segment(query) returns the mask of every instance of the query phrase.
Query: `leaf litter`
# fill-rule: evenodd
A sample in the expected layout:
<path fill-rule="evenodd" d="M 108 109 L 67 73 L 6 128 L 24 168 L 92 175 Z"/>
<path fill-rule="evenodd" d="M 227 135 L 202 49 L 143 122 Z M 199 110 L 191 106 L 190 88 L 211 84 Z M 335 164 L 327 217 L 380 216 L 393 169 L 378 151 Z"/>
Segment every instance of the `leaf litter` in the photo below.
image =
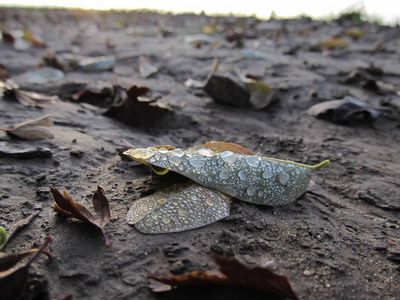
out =
<path fill-rule="evenodd" d="M 50 260 L 53 256 L 53 255 L 45 249 L 53 239 L 53 238 L 50 234 L 42 244 L 39 249 L 33 249 L 0 257 L 0 294 L 3 299 L 29 299 L 30 295 L 32 295 L 32 290 L 30 286 L 31 280 L 30 281 L 29 269 L 33 262 L 42 254 L 46 254 Z M 16 267 L 14 266 L 27 256 L 31 256 L 31 257 L 26 264 L 20 267 Z"/>
<path fill-rule="evenodd" d="M 92 202 L 94 210 L 94 214 L 89 211 L 86 207 L 74 201 L 67 191 L 64 190 L 62 195 L 55 187 L 50 187 L 51 192 L 53 196 L 55 202 L 53 205 L 53 209 L 57 212 L 66 216 L 78 219 L 82 221 L 87 224 L 91 225 L 99 229 L 102 233 L 105 239 L 105 244 L 107 248 L 111 248 L 111 244 L 105 232 L 105 228 L 106 224 L 110 221 L 111 217 L 110 209 L 108 200 L 105 195 L 104 190 L 98 186 L 97 191 L 93 194 Z"/>
<path fill-rule="evenodd" d="M 259 290 L 266 293 L 280 296 L 295 300 L 299 299 L 293 290 L 287 277 L 268 267 L 257 266 L 253 267 L 249 267 L 238 260 L 234 258 L 227 258 L 214 254 L 212 255 L 219 268 L 219 273 L 207 271 L 193 271 L 187 274 L 181 275 L 174 275 L 162 276 L 151 274 L 148 275 L 149 278 L 167 286 L 154 285 L 150 281 L 150 286 L 153 292 L 164 292 L 172 289 L 176 287 L 213 286 L 218 286 L 239 287 Z"/>
<path fill-rule="evenodd" d="M 0 128 L 0 131 L 4 131 L 8 134 L 22 139 L 29 140 L 38 140 L 42 139 L 53 138 L 54 134 L 47 128 L 52 126 L 53 122 L 50 117 L 50 115 L 45 115 L 45 116 L 35 119 L 24 122 L 16 125 L 12 128 L 7 129 L 5 128 Z"/>

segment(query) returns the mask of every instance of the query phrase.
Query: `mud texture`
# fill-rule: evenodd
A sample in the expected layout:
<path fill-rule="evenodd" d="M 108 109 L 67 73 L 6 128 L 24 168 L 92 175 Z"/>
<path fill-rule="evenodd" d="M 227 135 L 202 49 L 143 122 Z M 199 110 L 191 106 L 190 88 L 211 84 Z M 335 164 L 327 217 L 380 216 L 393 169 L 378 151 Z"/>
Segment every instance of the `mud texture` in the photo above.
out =
<path fill-rule="evenodd" d="M 29 29 L 42 37 L 48 47 L 17 52 L 6 42 L 0 43 L 0 61 L 12 79 L 24 89 L 58 96 L 63 100 L 42 109 L 25 107 L 13 100 L 2 98 L 0 102 L 0 121 L 3 128 L 48 114 L 55 120 L 53 140 L 25 141 L 0 133 L 1 149 L 49 148 L 53 157 L 24 159 L 0 157 L 0 224 L 8 230 L 17 222 L 39 212 L 29 225 L 21 229 L 2 250 L 7 253 L 24 250 L 40 244 L 49 233 L 56 238 L 49 247 L 56 258 L 49 262 L 42 258 L 31 268 L 34 276 L 48 283 L 48 289 L 52 299 L 71 294 L 77 299 L 255 299 L 266 297 L 254 291 L 225 288 L 196 288 L 179 290 L 168 294 L 153 294 L 147 285 L 147 273 L 181 274 L 194 270 L 212 270 L 216 268 L 210 251 L 239 258 L 252 266 L 267 255 L 289 279 L 300 299 L 398 299 L 400 292 L 400 180 L 399 90 L 400 86 L 400 29 L 365 23 L 355 23 L 345 18 L 328 23 L 307 19 L 261 21 L 251 18 L 214 18 L 190 15 L 179 16 L 132 12 L 89 12 L 58 10 L 23 10 L 1 9 L 0 22 L 10 29 Z M 330 158 L 332 165 L 317 172 L 307 192 L 293 204 L 279 207 L 267 207 L 236 201 L 232 205 L 231 216 L 210 226 L 177 234 L 143 235 L 125 222 L 125 216 L 132 202 L 182 179 L 176 175 L 161 177 L 151 173 L 149 168 L 121 160 L 116 151 L 124 140 L 138 147 L 168 144 L 183 148 L 214 140 L 238 143 L 261 155 L 311 164 Z M 81 89 L 110 87 L 115 83 L 126 88 L 135 85 L 148 87 L 155 94 L 166 96 L 176 87 L 170 101 L 174 111 L 152 126 L 133 127 L 97 113 L 83 104 L 70 102 L 69 98 Z M 219 60 L 221 70 L 229 70 L 233 65 L 270 85 L 274 90 L 274 100 L 268 107 L 259 111 L 215 103 L 203 90 L 187 88 L 182 84 L 189 78 L 204 81 L 216 56 Z M 110 202 L 112 219 L 105 229 L 113 245 L 106 250 L 102 235 L 91 227 L 56 214 L 52 209 L 51 185 L 61 190 L 65 189 L 78 201 L 88 205 L 98 185 L 103 187 Z M 24 73 L 35 69 L 48 50 L 58 55 L 77 51 L 84 56 L 115 55 L 118 61 L 111 72 L 68 71 L 62 80 L 43 84 L 27 83 Z M 340 125 L 309 116 L 306 111 L 316 103 L 341 98 L 351 95 L 375 107 L 385 106 L 390 111 L 373 122 Z M 201 33 L 202 26 L 216 24 L 212 38 L 218 43 L 193 46 L 185 41 L 185 36 Z M 147 80 L 139 76 L 138 63 L 142 54 L 160 70 Z M 349 43 L 346 49 L 327 49 L 317 45 L 319 41 L 339 35 Z M 230 29 L 243 36 L 237 48 L 224 39 Z M 255 49 L 266 54 L 263 59 L 244 58 L 240 51 Z M 364 37 L 353 39 L 343 32 L 354 27 L 366 33 Z"/>

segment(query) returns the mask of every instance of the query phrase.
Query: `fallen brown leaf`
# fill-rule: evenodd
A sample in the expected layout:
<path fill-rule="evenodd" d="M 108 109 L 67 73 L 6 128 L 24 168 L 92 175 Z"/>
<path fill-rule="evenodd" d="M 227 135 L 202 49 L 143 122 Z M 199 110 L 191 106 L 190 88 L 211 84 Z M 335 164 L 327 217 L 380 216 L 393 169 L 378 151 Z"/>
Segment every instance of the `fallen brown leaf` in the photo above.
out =
<path fill-rule="evenodd" d="M 139 98 L 144 95 L 149 91 L 149 88 L 143 87 L 132 86 L 127 92 L 127 98 L 120 98 L 121 101 L 119 103 L 115 103 L 103 114 L 105 115 L 118 120 L 124 123 L 134 126 L 149 126 L 153 125 L 167 113 L 171 110 L 161 106 L 158 102 L 158 100 L 152 100 L 140 101 Z"/>
<path fill-rule="evenodd" d="M 194 271 L 184 275 L 177 275 L 161 276 L 150 274 L 149 278 L 174 287 L 184 287 L 206 285 L 212 285 L 225 286 L 240 287 L 256 289 L 263 292 L 289 298 L 289 299 L 298 300 L 297 296 L 293 290 L 287 278 L 283 275 L 277 273 L 269 268 L 257 266 L 252 268 L 247 266 L 233 258 L 227 258 L 214 254 L 213 256 L 219 267 L 221 273 L 217 274 L 207 271 Z M 165 291 L 165 288 L 157 287 L 155 291 Z"/>
<path fill-rule="evenodd" d="M 0 131 L 4 131 L 11 135 L 16 136 L 22 139 L 30 140 L 34 140 L 50 138 L 54 137 L 53 133 L 46 128 L 53 125 L 53 121 L 51 120 L 49 115 L 46 115 L 40 118 L 31 120 L 21 123 L 9 129 L 5 128 L 0 128 Z"/>
<path fill-rule="evenodd" d="M 4 257 L 0 258 L 0 294 L 2 299 L 25 299 L 30 292 L 31 292 L 28 288 L 30 279 L 29 272 L 29 268 L 33 261 L 42 253 L 46 254 L 50 259 L 53 256 L 47 251 L 45 249 L 49 243 L 53 240 L 53 236 L 48 236 L 39 249 L 33 249 L 19 253 L 15 254 L 8 255 Z M 33 255 L 27 263 L 23 267 L 13 267 L 24 258 L 32 254 Z"/>
<path fill-rule="evenodd" d="M 64 190 L 62 195 L 55 187 L 49 187 L 53 195 L 55 202 L 53 205 L 53 209 L 57 212 L 65 215 L 68 217 L 72 217 L 80 220 L 88 224 L 92 225 L 101 230 L 101 231 L 105 238 L 105 243 L 107 248 L 111 248 L 111 244 L 105 233 L 105 227 L 111 218 L 111 217 L 108 199 L 105 197 L 104 190 L 98 186 L 97 191 L 94 193 L 92 201 L 94 209 L 95 214 L 94 215 L 84 206 L 74 201 L 70 195 Z"/>

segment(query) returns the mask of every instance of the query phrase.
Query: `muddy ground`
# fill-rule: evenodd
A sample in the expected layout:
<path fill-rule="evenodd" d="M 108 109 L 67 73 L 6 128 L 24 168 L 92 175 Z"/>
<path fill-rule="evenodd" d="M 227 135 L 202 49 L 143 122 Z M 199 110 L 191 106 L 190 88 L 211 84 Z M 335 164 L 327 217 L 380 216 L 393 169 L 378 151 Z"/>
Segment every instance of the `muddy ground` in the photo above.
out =
<path fill-rule="evenodd" d="M 71 294 L 77 299 L 233 299 L 266 297 L 253 291 L 227 288 L 195 288 L 164 294 L 153 294 L 147 285 L 147 273 L 181 274 L 194 270 L 213 270 L 217 268 L 211 257 L 211 251 L 235 257 L 253 266 L 267 255 L 289 279 L 300 299 L 398 299 L 400 274 L 400 188 L 399 90 L 400 86 L 400 29 L 343 18 L 327 23 L 307 19 L 258 21 L 254 19 L 222 18 L 188 15 L 177 16 L 148 13 L 118 12 L 101 13 L 58 10 L 19 10 L 1 9 L 0 14 L 1 25 L 9 31 L 27 28 L 42 37 L 47 46 L 18 51 L 4 41 L 0 45 L 0 62 L 13 80 L 25 90 L 60 96 L 61 100 L 42 109 L 26 107 L 11 99 L 1 98 L 0 103 L 1 128 L 50 114 L 56 123 L 49 129 L 55 134 L 53 139 L 26 141 L 0 133 L 1 150 L 34 148 L 39 146 L 51 149 L 52 157 L 20 159 L 0 157 L 0 224 L 8 230 L 17 222 L 39 212 L 31 223 L 20 230 L 2 250 L 7 253 L 24 250 L 39 245 L 50 233 L 55 237 L 49 248 L 56 258 L 51 261 L 41 258 L 31 269 L 33 276 L 47 282 L 51 299 Z M 315 173 L 307 192 L 294 203 L 280 207 L 265 207 L 238 201 L 233 203 L 230 217 L 206 227 L 176 234 L 144 235 L 125 223 L 125 215 L 132 202 L 167 185 L 177 178 L 157 177 L 146 166 L 135 166 L 119 157 L 116 151 L 124 140 L 138 147 L 167 144 L 183 148 L 213 140 L 238 143 L 261 155 L 311 164 L 330 158 L 331 165 Z M 151 126 L 133 127 L 97 113 L 91 107 L 67 100 L 82 89 L 110 87 L 114 84 L 127 88 L 133 85 L 146 86 L 156 95 L 166 96 L 176 87 L 175 93 L 168 101 L 174 110 Z M 215 57 L 219 58 L 220 70 L 227 70 L 234 66 L 268 84 L 274 89 L 273 103 L 259 111 L 215 103 L 204 91 L 185 87 L 183 83 L 189 78 L 204 81 Z M 98 185 L 103 187 L 110 201 L 112 220 L 105 228 L 113 246 L 107 250 L 100 232 L 80 222 L 70 221 L 54 212 L 49 186 L 67 190 L 77 201 L 88 204 Z M 61 80 L 42 84 L 27 82 L 25 72 L 34 70 L 48 50 L 58 55 L 77 53 L 84 56 L 115 55 L 118 61 L 112 71 L 99 72 L 67 71 Z M 338 124 L 308 116 L 307 111 L 315 103 L 341 98 L 349 94 L 375 107 L 385 107 L 389 110 L 373 122 Z M 201 33 L 203 26 L 217 24 L 211 37 L 216 43 L 192 45 L 184 41 L 184 36 Z M 138 71 L 139 58 L 143 54 L 160 70 L 150 78 L 141 78 Z M 347 48 L 329 49 L 317 45 L 319 41 L 337 36 L 348 42 Z M 239 32 L 243 28 L 242 49 L 224 40 L 230 28 Z M 266 56 L 258 59 L 242 57 L 241 50 L 255 50 L 254 46 Z M 360 30 L 366 35 L 356 39 L 343 32 L 351 27 Z M 353 80 L 347 80 L 354 69 L 362 73 Z"/>

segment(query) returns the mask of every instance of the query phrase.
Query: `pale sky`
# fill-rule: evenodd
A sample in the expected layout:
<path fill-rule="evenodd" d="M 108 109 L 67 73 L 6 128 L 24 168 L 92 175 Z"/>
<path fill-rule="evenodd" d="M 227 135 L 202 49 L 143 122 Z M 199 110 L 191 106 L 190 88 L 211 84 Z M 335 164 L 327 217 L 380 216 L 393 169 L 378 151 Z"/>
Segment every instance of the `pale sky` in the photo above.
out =
<path fill-rule="evenodd" d="M 339 13 L 345 9 L 354 5 L 358 8 L 363 7 L 367 14 L 379 17 L 383 19 L 387 22 L 400 22 L 400 0 L 336 0 L 332 1 L 298 0 L 277 0 L 273 1 L 263 0 L 232 0 L 228 1 L 208 0 L 182 0 L 178 1 L 168 0 L 133 0 L 129 1 L 125 0 L 102 1 L 98 0 L 69 0 L 65 3 L 59 2 L 56 5 L 54 0 L 0 0 L 0 5 L 18 5 L 41 6 L 53 6 L 74 7 L 104 9 L 117 8 L 136 9 L 140 8 L 155 9 L 176 12 L 194 12 L 198 13 L 204 10 L 207 14 L 220 13 L 226 14 L 231 13 L 238 13 L 248 15 L 256 14 L 259 17 L 268 18 L 273 10 L 278 17 L 293 17 L 302 14 L 306 14 L 315 17 L 324 17 Z"/>

